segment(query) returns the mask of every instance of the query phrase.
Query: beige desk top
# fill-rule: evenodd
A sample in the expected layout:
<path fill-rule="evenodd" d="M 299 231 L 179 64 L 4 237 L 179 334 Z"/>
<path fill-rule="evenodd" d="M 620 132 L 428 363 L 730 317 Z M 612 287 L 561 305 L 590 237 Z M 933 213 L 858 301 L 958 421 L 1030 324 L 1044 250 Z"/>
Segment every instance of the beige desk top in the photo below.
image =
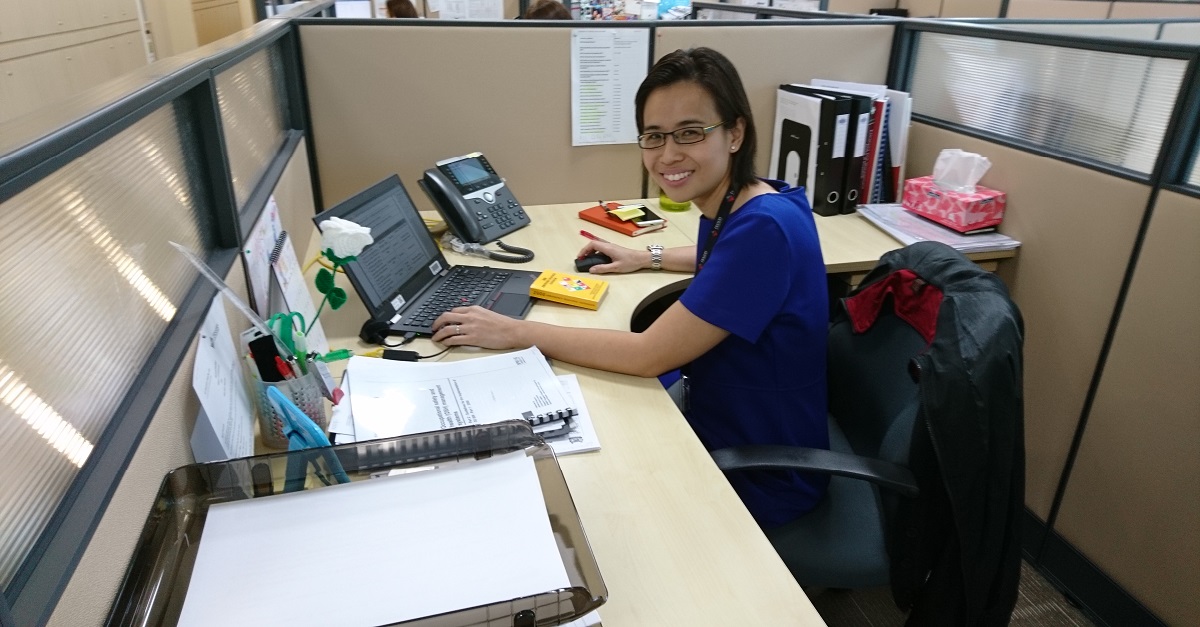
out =
<path fill-rule="evenodd" d="M 604 625 L 778 625 L 799 626 L 824 624 L 657 380 L 607 373 L 555 361 L 555 372 L 577 374 L 602 447 L 595 452 L 564 456 L 559 461 L 608 589 L 610 598 L 599 610 Z M 609 293 L 598 312 L 540 301 L 529 314 L 529 319 L 571 326 L 627 328 L 633 309 L 646 294 L 688 275 L 643 272 L 612 276 Z M 575 216 L 585 203 L 528 208 L 533 225 L 503 238 L 506 243 L 533 248 L 538 256 L 523 268 L 574 271 L 573 258 L 586 241 L 577 232 L 587 226 Z M 355 338 L 366 313 L 344 276 L 338 279 L 352 297 L 339 311 L 322 314 L 321 321 L 333 347 L 369 348 Z M 631 239 L 612 231 L 601 236 L 631 246 L 653 241 L 669 246 L 688 245 L 695 236 L 672 223 L 663 231 Z M 458 348 L 442 357 L 453 361 L 491 352 L 478 349 Z M 427 356 L 441 349 L 423 338 L 407 346 Z M 486 260 L 447 253 L 450 264 L 482 264 Z M 317 250 L 315 236 L 309 254 Z"/>
<path fill-rule="evenodd" d="M 602 447 L 600 451 L 562 457 L 560 463 L 606 583 L 610 597 L 600 612 L 605 625 L 819 625 L 824 624 L 656 379 L 621 375 L 555 362 L 555 372 L 577 374 Z M 699 215 L 696 210 L 681 213 L 661 212 L 669 221 L 667 229 L 633 238 L 578 220 L 577 212 L 593 202 L 528 207 L 533 225 L 503 238 L 506 243 L 532 248 L 538 256 L 523 267 L 491 261 L 491 265 L 573 272 L 573 258 L 585 243 L 580 228 L 630 248 L 658 242 L 668 247 L 695 244 Z M 609 293 L 598 312 L 542 301 L 531 310 L 528 319 L 569 326 L 627 329 L 633 310 L 646 294 L 690 275 L 645 271 L 604 277 L 611 282 Z M 900 247 L 900 243 L 854 214 L 817 219 L 827 270 L 832 273 L 868 272 L 883 253 Z M 333 346 L 369 349 L 355 338 L 366 313 L 347 284 L 351 299 L 341 310 L 324 314 L 321 320 Z M 491 352 L 460 347 L 440 358 L 452 361 Z M 484 265 L 486 260 L 446 252 L 449 263 Z M 428 356 L 441 348 L 422 338 L 408 347 Z M 309 253 L 317 250 L 315 234 Z"/>

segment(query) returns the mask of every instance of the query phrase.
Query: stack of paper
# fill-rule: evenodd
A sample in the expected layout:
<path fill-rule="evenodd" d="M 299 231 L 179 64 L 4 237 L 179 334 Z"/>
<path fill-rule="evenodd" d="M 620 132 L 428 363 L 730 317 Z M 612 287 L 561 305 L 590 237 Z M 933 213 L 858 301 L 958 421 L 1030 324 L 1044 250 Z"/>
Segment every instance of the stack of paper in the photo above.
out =
<path fill-rule="evenodd" d="M 490 459 L 454 464 L 431 471 L 360 481 L 329 488 L 216 504 L 210 506 L 178 625 L 378 625 L 411 620 L 566 588 L 571 585 L 549 519 L 533 458 L 520 451 Z M 314 602 L 315 587 L 329 602 Z"/>
<path fill-rule="evenodd" d="M 540 351 L 534 347 L 520 351 L 453 362 L 425 363 L 402 362 L 356 356 L 350 360 L 342 386 L 345 398 L 335 409 L 329 426 L 337 444 L 414 434 L 525 418 L 560 454 L 597 450 L 599 446 L 575 377 L 557 377 Z"/>
<path fill-rule="evenodd" d="M 906 246 L 919 241 L 935 241 L 944 243 L 962 252 L 986 252 L 1011 250 L 1020 247 L 1019 241 L 998 232 L 964 235 L 925 219 L 904 209 L 900 204 L 869 204 L 859 206 L 858 211 L 862 216 L 895 238 Z"/>

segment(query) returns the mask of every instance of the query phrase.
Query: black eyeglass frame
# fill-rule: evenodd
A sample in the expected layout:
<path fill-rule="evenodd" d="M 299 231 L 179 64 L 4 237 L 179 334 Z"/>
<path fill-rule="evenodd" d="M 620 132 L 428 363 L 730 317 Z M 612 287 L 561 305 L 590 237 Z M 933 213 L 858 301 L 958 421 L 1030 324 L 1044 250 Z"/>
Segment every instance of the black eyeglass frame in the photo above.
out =
<path fill-rule="evenodd" d="M 660 148 L 666 145 L 668 135 L 678 145 L 689 145 L 703 142 L 711 132 L 717 128 L 727 124 L 726 120 L 706 127 L 694 126 L 682 127 L 669 132 L 659 131 L 644 133 L 637 136 L 637 141 L 640 148 L 644 150 L 648 150 Z M 701 133 L 696 141 L 682 141 L 679 134 L 686 131 L 698 131 Z M 648 146 L 644 145 L 646 140 L 653 135 L 661 136 L 662 142 L 652 146 Z"/>

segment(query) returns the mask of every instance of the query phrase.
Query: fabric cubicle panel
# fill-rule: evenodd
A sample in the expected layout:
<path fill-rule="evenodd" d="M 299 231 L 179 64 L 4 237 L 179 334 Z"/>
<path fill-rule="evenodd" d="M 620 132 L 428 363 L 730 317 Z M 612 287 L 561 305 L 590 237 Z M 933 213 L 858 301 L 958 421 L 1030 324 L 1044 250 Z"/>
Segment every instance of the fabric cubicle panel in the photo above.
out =
<path fill-rule="evenodd" d="M 1200 571 L 1195 566 L 1200 563 L 1200 504 L 1196 486 L 1200 484 L 1200 338 L 1195 325 L 1200 316 L 1200 260 L 1195 253 L 1200 237 L 1200 199 L 1163 190 L 1158 197 L 1089 418 L 1055 524 L 1056 531 L 1163 620 L 1170 625 L 1200 625 Z"/>
<path fill-rule="evenodd" d="M 943 0 L 941 11 L 939 17 L 946 18 L 993 18 L 1000 17 L 1001 0 Z"/>
<path fill-rule="evenodd" d="M 1046 521 L 1097 360 L 1150 193 L 1148 185 L 920 123 L 913 123 L 910 133 L 907 172 L 910 177 L 928 175 L 941 149 L 957 148 L 987 156 L 993 165 L 980 184 L 1005 191 L 1010 199 L 1001 231 L 1023 242 L 1016 258 L 1001 264 L 1000 272 L 1025 318 L 1025 421 L 1027 458 L 1026 505 L 1042 519 Z"/>
<path fill-rule="evenodd" d="M 194 463 L 190 443 L 194 422 L 200 408 L 191 384 L 196 343 L 193 341 L 127 469 L 49 622 L 50 627 L 101 624 L 108 612 L 165 473 L 181 466 Z M 312 231 L 311 218 L 314 212 L 312 186 L 304 140 L 297 145 L 274 190 L 284 226 L 289 232 L 306 233 Z M 249 300 L 244 268 L 239 258 L 225 277 L 227 283 L 241 298 Z M 243 315 L 226 303 L 227 320 L 236 328 L 249 325 Z M 299 254 L 303 254 L 306 241 L 297 245 Z"/>
<path fill-rule="evenodd" d="M 1133 2 L 1113 2 L 1109 18 L 1118 19 L 1128 18 L 1132 19 L 1149 18 L 1200 18 L 1200 4 L 1179 2 Z"/>
<path fill-rule="evenodd" d="M 758 147 L 755 161 L 759 175 L 768 175 L 778 86 L 785 83 L 805 83 L 817 78 L 880 84 L 885 83 L 895 26 L 887 24 L 813 24 L 778 26 L 718 26 L 657 28 L 654 55 L 657 59 L 677 49 L 705 46 L 718 50 L 730 59 L 737 69 L 745 87 L 758 130 Z M 830 54 L 832 50 L 849 51 L 853 54 Z"/>
<path fill-rule="evenodd" d="M 1108 17 L 1112 2 L 1103 1 L 1062 0 L 1009 0 L 1006 17 L 1011 18 L 1036 18 L 1104 19 Z"/>
<path fill-rule="evenodd" d="M 499 26 L 424 25 L 420 26 L 302 25 L 300 35 L 317 162 L 324 201 L 328 207 L 396 172 L 421 210 L 434 209 L 416 185 L 423 172 L 438 160 L 481 150 L 507 181 L 517 199 L 526 205 L 640 197 L 642 191 L 641 153 L 635 144 L 572 147 L 570 114 L 570 28 L 516 23 Z"/>

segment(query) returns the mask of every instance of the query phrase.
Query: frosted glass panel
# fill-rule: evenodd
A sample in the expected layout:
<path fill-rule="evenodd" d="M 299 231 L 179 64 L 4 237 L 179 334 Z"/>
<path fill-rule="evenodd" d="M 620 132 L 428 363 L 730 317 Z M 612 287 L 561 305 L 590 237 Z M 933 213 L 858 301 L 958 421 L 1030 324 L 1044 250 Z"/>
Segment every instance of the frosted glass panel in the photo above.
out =
<path fill-rule="evenodd" d="M 259 51 L 216 77 L 217 92 L 236 201 L 239 209 L 243 207 L 273 157 L 277 154 L 285 139 L 286 123 L 284 75 L 281 56 L 275 44 Z"/>
<path fill-rule="evenodd" d="M 198 208 L 209 204 L 198 198 L 190 173 L 201 172 L 192 112 L 182 103 L 169 104 L 0 205 L 6 224 L 0 232 L 0 247 L 5 253 L 5 270 L 0 275 L 0 478 L 0 587 L 7 586 L 114 415 L 196 277 L 194 269 L 167 244 L 171 239 L 200 251 L 207 247 L 201 234 L 213 230 Z"/>
<path fill-rule="evenodd" d="M 1153 169 L 1186 66 L 1184 61 L 934 33 L 920 33 L 912 86 L 914 112 L 1147 174 Z"/>

